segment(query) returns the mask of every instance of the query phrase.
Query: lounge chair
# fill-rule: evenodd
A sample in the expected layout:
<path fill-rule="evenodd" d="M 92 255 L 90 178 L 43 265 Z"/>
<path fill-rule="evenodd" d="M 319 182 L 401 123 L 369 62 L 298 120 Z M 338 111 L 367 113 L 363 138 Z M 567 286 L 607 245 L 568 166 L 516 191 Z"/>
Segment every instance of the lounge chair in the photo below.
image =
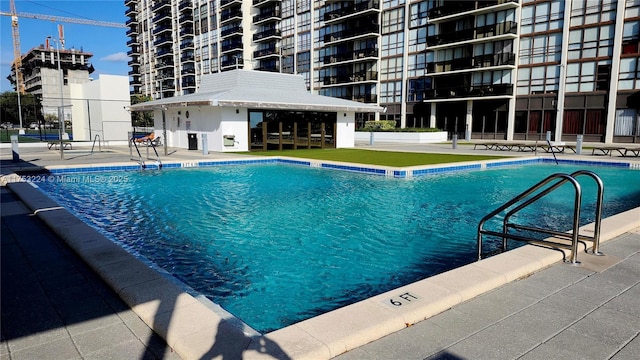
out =
<path fill-rule="evenodd" d="M 628 156 L 633 156 L 637 157 L 640 156 L 640 147 L 625 147 L 625 151 L 623 156 L 627 157 Z"/>
<path fill-rule="evenodd" d="M 160 146 L 161 144 L 161 136 L 157 136 L 152 139 L 148 140 L 144 143 L 147 146 Z"/>
<path fill-rule="evenodd" d="M 573 150 L 575 154 L 575 147 L 571 148 L 571 146 L 567 146 L 564 142 L 550 142 L 548 143 L 538 145 L 542 150 L 548 153 L 564 153 L 565 149 L 565 148 L 569 148 Z"/>
<path fill-rule="evenodd" d="M 626 148 L 625 147 L 613 146 L 604 146 L 600 147 L 594 147 L 592 150 L 592 155 L 607 155 L 612 156 L 614 152 L 618 152 L 621 156 L 625 156 L 624 150 L 625 152 Z"/>
<path fill-rule="evenodd" d="M 478 146 L 483 146 L 484 148 L 482 149 L 487 150 L 491 150 L 495 148 L 498 144 L 499 143 L 492 142 L 488 142 L 486 143 L 476 143 L 474 146 L 474 150 L 477 149 Z"/>

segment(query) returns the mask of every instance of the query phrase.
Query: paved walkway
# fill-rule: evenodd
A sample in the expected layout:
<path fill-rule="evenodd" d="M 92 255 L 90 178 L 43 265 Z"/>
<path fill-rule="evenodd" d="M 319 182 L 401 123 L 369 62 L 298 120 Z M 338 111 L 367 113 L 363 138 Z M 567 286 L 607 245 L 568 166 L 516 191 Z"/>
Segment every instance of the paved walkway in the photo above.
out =
<path fill-rule="evenodd" d="M 584 264 L 580 267 L 558 264 L 522 280 L 516 281 L 431 318 L 337 357 L 341 360 L 368 359 L 639 359 L 640 353 L 640 228 L 602 245 L 602 249 L 607 255 L 604 263 L 589 263 L 583 255 Z M 2 316 L 0 350 L 0 359 L 178 359 L 177 355 L 146 325 L 80 260 L 9 192 L 3 187 L 1 191 L 1 306 Z M 48 165 L 73 165 L 131 161 L 126 147 L 114 148 L 91 155 L 82 150 L 65 153 L 65 160 L 61 160 L 58 152 L 41 149 L 21 149 L 22 163 L 12 163 L 10 150 L 2 149 L 2 173 Z M 382 150 L 420 151 L 531 156 L 531 153 L 475 151 L 468 145 L 452 149 L 450 145 L 408 145 L 379 144 L 373 146 L 361 145 Z M 231 154 L 208 154 L 179 150 L 162 159 L 180 161 L 242 156 Z M 580 158 L 574 154 L 562 154 L 563 158 Z M 638 161 L 638 158 L 624 158 L 625 161 Z M 585 157 L 598 160 L 610 157 Z"/>
<path fill-rule="evenodd" d="M 412 326 L 334 358 L 335 360 L 440 359 L 458 360 L 463 359 L 514 359 L 533 360 L 540 359 L 631 360 L 640 358 L 640 228 L 603 244 L 601 248 L 608 258 L 601 264 L 589 263 L 590 255 L 581 254 L 582 265 L 557 264 L 522 280 L 515 281 Z"/>
<path fill-rule="evenodd" d="M 1 318 L 0 358 L 14 360 L 27 359 L 180 359 L 166 345 L 163 339 L 156 335 L 104 282 L 37 218 L 3 186 L 0 193 L 1 209 Z"/>

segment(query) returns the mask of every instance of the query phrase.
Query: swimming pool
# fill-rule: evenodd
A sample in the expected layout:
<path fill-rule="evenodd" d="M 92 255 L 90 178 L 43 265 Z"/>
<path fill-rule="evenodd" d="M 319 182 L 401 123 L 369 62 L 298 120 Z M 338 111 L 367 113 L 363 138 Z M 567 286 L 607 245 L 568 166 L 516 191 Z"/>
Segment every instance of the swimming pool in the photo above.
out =
<path fill-rule="evenodd" d="M 67 175 L 66 180 L 39 184 L 50 196 L 132 252 L 144 256 L 260 331 L 267 332 L 475 260 L 475 232 L 479 218 L 550 173 L 569 172 L 585 167 L 545 165 L 456 173 L 411 179 L 394 179 L 349 173 L 271 164 L 178 170 Z M 604 217 L 640 205 L 640 171 L 598 167 L 597 172 L 606 183 Z M 571 222 L 554 216 L 537 217 L 556 225 Z M 591 184 L 585 183 L 585 207 L 593 206 L 589 193 Z M 565 202 L 552 196 L 545 206 L 560 207 Z M 589 222 L 593 212 L 585 209 L 582 223 Z M 183 218 L 175 214 L 190 214 Z"/>

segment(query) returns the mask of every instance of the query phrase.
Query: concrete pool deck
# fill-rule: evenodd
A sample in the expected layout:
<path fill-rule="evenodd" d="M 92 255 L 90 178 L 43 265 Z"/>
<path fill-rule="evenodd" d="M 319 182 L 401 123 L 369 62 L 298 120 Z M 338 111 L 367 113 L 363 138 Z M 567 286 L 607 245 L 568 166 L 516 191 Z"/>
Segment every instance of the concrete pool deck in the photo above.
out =
<path fill-rule="evenodd" d="M 437 276 L 259 337 L 235 323 L 219 310 L 198 301 L 171 282 L 109 242 L 105 243 L 97 233 L 45 198 L 34 196 L 35 191 L 26 182 L 9 186 L 28 205 L 30 211 L 52 228 L 104 279 L 127 304 L 169 344 L 183 358 L 216 357 L 326 359 L 341 355 L 343 359 L 396 358 L 516 358 L 528 354 L 529 358 L 553 358 L 553 353 L 547 353 L 559 346 L 557 357 L 566 357 L 566 350 L 575 358 L 604 359 L 621 349 L 619 359 L 636 358 L 639 353 L 640 306 L 640 214 L 637 209 L 603 221 L 603 238 L 617 239 L 603 244 L 604 257 L 579 254 L 582 265 L 578 267 L 560 263 L 563 255 L 556 251 L 529 246 L 485 260 L 454 271 Z M 27 149 L 22 155 L 25 163 L 11 164 L 6 149 L 2 153 L 3 174 L 11 170 L 42 166 L 124 163 L 128 161 L 128 148 L 124 147 L 88 156 L 67 154 L 68 160 L 59 160 L 59 152 Z M 229 154 L 209 154 L 178 151 L 166 158 L 175 161 L 193 161 L 205 159 L 238 159 L 246 156 Z M 8 338 L 3 335 L 0 355 L 18 359 L 35 346 L 15 347 L 26 337 Z M 450 152 L 451 145 L 419 145 L 409 148 L 405 145 L 385 144 L 374 148 L 405 151 L 429 151 Z M 487 150 L 474 150 L 460 146 L 454 153 L 490 154 Z M 561 154 L 567 158 L 606 161 L 610 158 Z M 71 331 L 67 330 L 82 358 L 93 358 L 90 353 L 82 352 Z M 43 350 L 49 342 L 37 332 L 25 338 L 43 338 Z M 531 156 L 531 153 L 514 153 L 496 152 L 497 155 Z M 3 232 L 9 227 L 3 202 Z M 532 322 L 545 315 L 553 317 L 547 322 Z M 522 321 L 541 325 L 518 328 Z M 565 343 L 572 336 L 588 341 Z M 630 163 L 639 158 L 612 158 Z M 99 326 L 91 333 L 98 338 L 102 336 Z M 3 278 L 3 297 L 9 296 Z M 15 235 L 14 241 L 32 241 Z M 123 350 L 122 357 L 131 357 L 131 352 Z M 575 294 L 585 294 L 585 298 L 576 299 Z M 3 331 L 6 324 L 3 304 Z M 54 329 L 66 328 L 63 323 Z M 623 317 L 623 322 L 611 314 Z M 573 308 L 568 302 L 579 304 Z M 594 320 L 598 326 L 589 326 Z M 392 305 L 391 300 L 402 305 Z"/>

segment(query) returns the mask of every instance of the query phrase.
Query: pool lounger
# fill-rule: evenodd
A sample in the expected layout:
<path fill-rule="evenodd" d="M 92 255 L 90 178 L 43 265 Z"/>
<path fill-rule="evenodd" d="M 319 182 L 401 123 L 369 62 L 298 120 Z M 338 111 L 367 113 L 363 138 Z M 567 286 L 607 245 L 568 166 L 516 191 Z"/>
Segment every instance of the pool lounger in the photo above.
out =
<path fill-rule="evenodd" d="M 60 141 L 51 141 L 47 143 L 47 145 L 49 150 L 53 149 L 56 150 L 60 148 Z M 72 149 L 72 143 L 70 142 L 66 141 L 62 143 L 63 149 Z"/>
<path fill-rule="evenodd" d="M 542 145 L 537 146 L 542 149 L 544 152 L 549 153 L 564 153 L 566 146 L 564 145 L 553 145 L 555 144 L 549 145 L 546 144 Z"/>
<path fill-rule="evenodd" d="M 631 156 L 639 157 L 640 155 L 640 147 L 626 147 L 625 150 L 624 155 L 622 155 L 626 157 Z"/>
<path fill-rule="evenodd" d="M 512 148 L 517 147 L 519 152 L 531 151 L 533 152 L 537 150 L 537 144 L 518 143 L 514 143 L 513 145 L 512 143 Z"/>
<path fill-rule="evenodd" d="M 491 150 L 498 146 L 500 144 L 493 142 L 491 143 L 476 143 L 474 146 L 474 150 L 477 149 L 478 146 L 483 146 L 484 148 L 482 149 L 487 150 Z"/>
<path fill-rule="evenodd" d="M 620 156 L 625 156 L 626 147 L 610 146 L 605 146 L 603 147 L 594 147 L 592 150 L 592 155 L 605 155 L 613 156 L 614 151 L 615 152 L 619 152 Z"/>

